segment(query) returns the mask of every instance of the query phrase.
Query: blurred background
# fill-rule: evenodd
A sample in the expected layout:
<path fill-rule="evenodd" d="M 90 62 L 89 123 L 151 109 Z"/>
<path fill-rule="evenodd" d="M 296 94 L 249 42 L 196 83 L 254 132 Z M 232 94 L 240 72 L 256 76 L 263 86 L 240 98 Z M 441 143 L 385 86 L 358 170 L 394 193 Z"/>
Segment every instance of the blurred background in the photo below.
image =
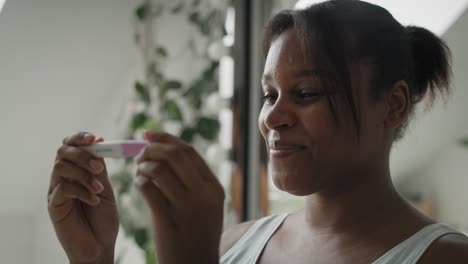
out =
<path fill-rule="evenodd" d="M 276 189 L 267 174 L 263 144 L 257 128 L 257 114 L 260 108 L 260 77 L 263 69 L 260 43 L 263 26 L 272 15 L 285 8 L 302 7 L 317 1 L 267 0 L 250 1 L 246 0 L 98 0 L 94 1 L 46 0 L 0 0 L 0 136 L 3 140 L 0 155 L 0 172 L 3 188 L 0 192 L 0 254 L 2 263 L 66 263 L 67 259 L 55 236 L 47 214 L 47 188 L 56 150 L 64 137 L 78 131 L 89 131 L 106 139 L 140 138 L 145 128 L 168 131 L 195 145 L 227 190 L 224 227 L 246 220 L 301 208 L 304 198 L 291 196 Z M 421 107 L 402 141 L 396 144 L 391 157 L 391 166 L 394 182 L 401 194 L 423 212 L 441 221 L 463 230 L 468 230 L 468 85 L 468 0 L 392 0 L 371 0 L 387 9 L 403 24 L 413 24 L 427 28 L 443 38 L 452 50 L 454 75 L 453 94 L 446 104 L 439 102 L 426 114 Z M 108 160 L 108 168 L 118 200 L 122 226 L 115 255 L 121 263 L 155 263 L 148 234 L 147 211 L 138 194 L 130 185 L 134 168 L 131 160 Z"/>

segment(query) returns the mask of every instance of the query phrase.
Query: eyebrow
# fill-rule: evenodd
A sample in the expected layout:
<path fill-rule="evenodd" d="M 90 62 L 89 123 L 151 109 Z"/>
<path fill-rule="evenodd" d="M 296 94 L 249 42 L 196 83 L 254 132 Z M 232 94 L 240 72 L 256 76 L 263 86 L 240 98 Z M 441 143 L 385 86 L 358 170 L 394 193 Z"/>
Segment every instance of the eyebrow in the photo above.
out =
<path fill-rule="evenodd" d="M 308 70 L 303 70 L 296 72 L 291 76 L 294 78 L 309 77 L 313 77 L 320 76 L 320 71 L 316 69 L 306 69 Z M 264 74 L 262 78 L 262 83 L 268 82 L 272 80 L 272 76 L 269 74 Z"/>

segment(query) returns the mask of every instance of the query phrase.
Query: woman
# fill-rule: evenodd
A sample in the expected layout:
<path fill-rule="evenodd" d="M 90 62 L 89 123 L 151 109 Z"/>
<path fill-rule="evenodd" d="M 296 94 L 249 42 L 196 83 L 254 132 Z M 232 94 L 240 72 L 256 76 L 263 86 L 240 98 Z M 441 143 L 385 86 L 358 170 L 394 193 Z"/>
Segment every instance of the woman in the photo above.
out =
<path fill-rule="evenodd" d="M 190 146 L 167 134 L 147 132 L 146 137 L 151 143 L 137 159 L 138 166 L 136 183 L 143 193 L 153 213 L 154 235 L 159 263 L 220 263 L 246 263 L 468 263 L 468 240 L 464 235 L 417 212 L 400 197 L 392 185 L 389 167 L 389 154 L 394 141 L 400 138 L 416 105 L 429 93 L 431 97 L 448 92 L 450 69 L 449 51 L 445 44 L 431 32 L 419 27 L 402 27 L 385 9 L 364 2 L 335 0 L 314 5 L 302 10 L 281 12 L 271 20 L 265 31 L 265 50 L 266 60 L 263 79 L 264 103 L 259 119 L 259 127 L 267 146 L 271 175 L 277 187 L 294 195 L 307 196 L 305 208 L 296 212 L 268 217 L 235 226 L 224 233 L 220 242 L 223 192 L 221 187 L 198 154 Z M 78 148 L 100 140 L 88 133 L 81 133 L 65 139 L 58 153 L 49 191 L 49 212 L 57 234 L 72 263 L 112 263 L 118 220 L 114 199 L 103 162 Z"/>

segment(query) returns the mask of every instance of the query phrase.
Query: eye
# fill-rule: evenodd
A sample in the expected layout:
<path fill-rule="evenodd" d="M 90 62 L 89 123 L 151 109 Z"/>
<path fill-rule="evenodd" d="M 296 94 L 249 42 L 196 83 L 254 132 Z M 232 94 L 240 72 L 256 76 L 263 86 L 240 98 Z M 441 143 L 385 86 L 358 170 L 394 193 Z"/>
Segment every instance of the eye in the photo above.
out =
<path fill-rule="evenodd" d="M 261 99 L 263 104 L 269 105 L 273 105 L 275 102 L 277 98 L 277 94 L 270 92 L 266 92 L 262 97 Z"/>
<path fill-rule="evenodd" d="M 299 92 L 297 96 L 298 96 L 299 100 L 307 101 L 317 99 L 325 95 L 325 92 L 321 91 L 305 91 L 303 90 Z"/>

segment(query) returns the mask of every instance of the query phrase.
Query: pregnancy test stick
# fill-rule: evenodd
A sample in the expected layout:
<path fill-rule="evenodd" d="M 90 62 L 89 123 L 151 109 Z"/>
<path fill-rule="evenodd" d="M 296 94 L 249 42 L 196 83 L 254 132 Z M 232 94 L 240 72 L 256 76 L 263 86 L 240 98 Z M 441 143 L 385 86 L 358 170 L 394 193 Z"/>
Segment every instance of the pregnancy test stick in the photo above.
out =
<path fill-rule="evenodd" d="M 90 146 L 83 148 L 96 156 L 99 157 L 126 158 L 133 157 L 137 156 L 144 147 L 149 144 L 147 141 L 137 140 L 118 140 L 114 141 L 110 141 L 100 142 Z"/>

